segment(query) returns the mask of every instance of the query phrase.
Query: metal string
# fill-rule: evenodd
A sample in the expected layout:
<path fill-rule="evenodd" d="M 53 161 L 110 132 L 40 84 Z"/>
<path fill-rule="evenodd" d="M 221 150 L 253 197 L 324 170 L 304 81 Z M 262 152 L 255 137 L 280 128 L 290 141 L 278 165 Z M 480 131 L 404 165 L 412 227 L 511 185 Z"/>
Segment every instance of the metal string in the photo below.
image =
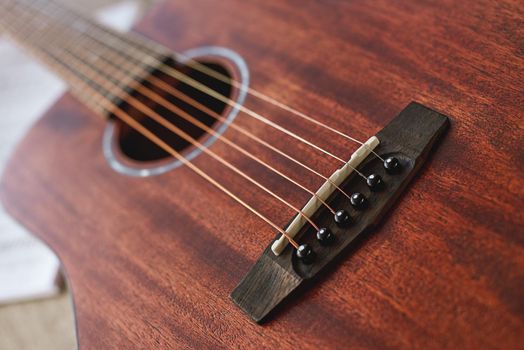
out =
<path fill-rule="evenodd" d="M 218 133 L 214 130 L 194 117 L 144 85 L 137 80 L 135 80 L 137 84 L 132 88 L 136 91 L 161 105 L 177 115 L 181 116 L 185 120 L 216 137 L 220 140 L 244 155 L 262 165 L 318 199 L 332 214 L 335 214 L 335 210 L 313 191 L 283 173 L 261 159 L 251 154 L 225 136 Z M 110 64 L 103 64 L 105 69 L 98 70 L 107 77 L 111 76 L 112 72 L 107 70 L 110 65 L 118 69 L 116 79 L 109 78 L 113 80 L 116 84 L 120 85 L 120 79 L 124 79 L 128 74 L 124 75 L 124 72 L 132 73 L 129 69 L 123 70 L 122 66 L 128 66 L 129 62 L 117 62 L 103 56 L 99 57 Z M 173 124 L 162 118 L 169 128 L 173 129 Z M 78 59 L 80 58 L 72 51 L 66 48 L 65 50 Z M 96 44 L 101 45 L 93 40 L 91 41 Z M 88 51 L 96 54 L 92 49 Z M 123 90 L 127 86 L 122 86 Z M 115 51 L 114 55 L 118 55 Z M 154 78 L 160 81 L 160 79 Z M 181 95 L 185 95 L 179 92 Z"/>
<path fill-rule="evenodd" d="M 135 47 L 143 46 L 145 52 L 149 50 L 166 53 L 174 52 L 176 56 L 181 57 L 187 65 L 207 75 L 223 82 L 231 85 L 255 97 L 280 108 L 301 118 L 317 125 L 347 139 L 358 144 L 362 145 L 383 162 L 384 160 L 381 156 L 362 142 L 355 138 L 308 115 L 275 99 L 236 80 L 202 64 L 194 59 L 187 56 L 181 53 L 173 51 L 156 42 L 150 40 L 139 33 L 135 32 L 126 33 L 131 37 L 134 37 L 135 40 L 126 40 Z M 118 39 L 122 39 L 116 34 L 107 28 L 94 25 L 98 30 L 103 31 Z M 78 14 L 77 15 L 87 21 L 92 22 L 87 18 Z"/>
<path fill-rule="evenodd" d="M 239 169 L 215 153 L 204 146 L 182 130 L 162 117 L 157 113 L 143 103 L 133 97 L 128 95 L 125 91 L 121 89 L 113 82 L 111 82 L 112 79 L 106 76 L 106 80 L 100 75 L 98 75 L 99 71 L 67 51 L 60 50 L 69 57 L 69 62 L 77 62 L 71 64 L 87 78 L 93 81 L 106 91 L 111 92 L 113 88 L 117 88 L 116 97 L 123 99 L 133 107 L 163 126 L 172 131 L 222 164 L 228 168 L 252 183 L 283 203 L 295 211 L 300 215 L 313 227 L 318 231 L 319 227 L 306 215 L 299 209 L 243 172 Z M 53 52 L 39 45 L 41 50 L 57 60 L 61 59 L 56 56 L 57 52 Z M 62 56 L 61 61 L 68 62 Z M 53 45 L 46 45 L 51 47 Z"/>
<path fill-rule="evenodd" d="M 305 215 L 299 210 L 278 196 L 243 173 L 237 168 L 233 166 L 214 153 L 208 150 L 195 140 L 159 115 L 139 101 L 127 95 L 123 96 L 121 94 L 126 92 L 122 89 L 119 89 L 116 96 L 122 98 L 126 97 L 132 100 L 125 100 L 134 106 L 134 108 L 141 111 L 165 127 L 176 133 L 180 136 L 217 160 L 229 168 L 253 183 L 284 203 L 289 206 L 302 216 L 314 227 L 318 230 L 318 227 Z M 224 137 L 219 137 L 216 132 L 196 119 L 155 93 L 144 85 L 140 85 L 136 91 L 154 101 L 162 105 L 176 114 L 206 131 L 214 135 L 233 148 L 268 168 L 304 190 L 310 193 L 314 196 L 316 196 L 316 194 L 306 188 L 256 157 L 251 155 L 228 139 Z M 224 96 L 197 81 L 182 73 L 173 69 L 173 68 L 164 65 L 161 70 L 169 69 L 171 73 L 165 73 L 180 80 L 202 91 L 213 97 L 217 95 L 224 97 Z M 99 70 L 87 64 L 75 55 L 75 53 L 69 50 L 63 51 L 76 62 L 80 62 L 80 64 L 85 66 L 82 70 L 88 79 L 90 75 L 85 73 L 86 66 L 91 71 Z M 267 124 L 291 136 L 300 140 L 300 136 L 297 135 L 272 122 L 250 110 L 249 112 L 256 114 L 259 120 L 261 118 L 265 119 Z M 319 150 L 344 163 L 345 165 L 346 162 L 304 139 L 301 141 Z M 112 87 L 120 88 L 114 84 L 107 85 L 109 81 L 102 82 L 103 87 L 109 92 L 111 91 Z M 206 74 L 219 80 L 230 83 L 234 86 L 238 87 L 233 80 L 227 81 L 214 76 L 211 74 Z M 61 63 L 59 59 L 50 52 L 44 49 L 42 49 L 46 52 L 55 60 Z M 326 203 L 319 198 L 324 205 L 333 213 L 335 213 L 333 209 L 329 207 Z M 140 60 L 134 56 L 125 55 L 128 56 L 145 64 L 144 60 Z M 322 175 L 307 167 L 305 168 L 322 177 Z M 153 76 L 151 78 L 156 80 L 157 85 L 159 81 L 163 84 L 166 84 Z M 365 176 L 356 169 L 354 169 L 361 177 L 365 178 Z M 231 100 L 225 101 L 220 98 L 216 98 L 231 105 Z M 206 107 L 193 100 L 196 105 L 200 107 Z M 107 61 L 117 68 L 122 68 L 117 66 L 113 62 Z M 108 46 L 106 43 L 101 43 L 116 51 L 113 47 Z M 95 76 L 98 83 L 100 77 Z M 175 74 L 172 70 L 181 75 L 177 76 Z M 357 140 L 352 140 L 361 144 L 363 144 Z M 187 96 L 183 96 L 190 100 L 192 99 Z M 105 59 L 104 55 L 99 57 L 100 58 Z M 227 78 L 224 74 L 221 78 Z M 283 107 L 292 108 L 286 106 L 282 104 Z M 110 67 L 107 64 L 103 67 Z M 264 98 L 270 98 L 264 95 L 263 94 Z M 236 107 L 242 110 L 239 106 L 234 106 Z M 249 114 L 247 110 L 243 112 Z M 102 94 L 97 92 L 98 96 Z M 197 61 L 193 61 L 200 65 Z M 118 72 L 122 74 L 122 70 Z M 136 78 L 134 74 L 132 78 Z M 282 155 L 288 156 L 279 152 Z M 348 197 L 348 194 L 343 193 Z M 286 233 L 280 232 L 283 233 L 286 237 Z M 254 90 L 256 93 L 261 94 Z M 211 72 L 215 72 L 212 69 Z M 179 90 L 173 89 L 173 90 L 177 91 Z M 208 67 L 201 65 L 206 68 Z M 218 74 L 222 73 L 216 72 Z M 244 88 L 247 88 L 243 85 Z M 135 121 L 136 123 L 141 124 Z"/>
<path fill-rule="evenodd" d="M 281 172 L 262 160 L 248 152 L 224 136 L 220 135 L 206 125 L 171 103 L 142 84 L 135 89 L 143 95 L 156 102 L 161 104 L 172 112 L 183 117 L 183 118 L 204 130 L 209 132 L 236 150 L 281 176 L 318 199 L 333 215 L 336 211 L 331 207 L 321 198 L 317 194 Z M 154 111 L 147 107 L 145 114 L 152 114 L 151 118 L 172 131 L 186 140 L 204 151 L 214 157 L 216 155 L 206 149 L 201 144 Z M 105 69 L 91 68 L 114 82 L 113 86 L 118 87 L 119 77 L 123 78 L 126 76 L 122 70 L 116 71 L 120 76 L 113 78 L 108 77 L 112 74 Z M 75 53 L 67 49 L 62 49 L 75 61 L 85 64 Z M 240 174 L 238 169 L 232 169 L 230 163 L 224 163 L 223 159 L 216 159 L 231 169 L 247 179 L 244 173 Z M 124 86 L 118 90 L 117 97 L 123 98 L 127 96 Z M 143 110 L 146 106 L 140 102 L 139 108 Z M 137 103 L 135 98 L 131 98 L 131 104 Z M 110 67 L 106 64 L 103 64 L 105 68 Z M 311 221 L 311 224 L 318 228 Z M 258 183 L 255 184 L 260 187 Z"/>
<path fill-rule="evenodd" d="M 225 193 L 265 222 L 285 236 L 294 247 L 298 248 L 299 244 L 280 227 L 248 204 L 198 167 L 189 161 L 178 152 L 145 127 L 124 111 L 112 101 L 90 85 L 90 84 L 82 79 L 80 75 L 69 66 L 64 64 L 63 60 L 55 56 L 44 50 L 39 51 L 29 47 L 27 49 L 32 52 L 35 56 L 39 57 L 45 61 L 55 70 L 72 80 L 76 81 L 79 85 L 83 86 L 85 90 L 89 91 L 91 97 L 96 99 L 96 103 L 102 103 L 102 108 L 105 113 L 114 115 L 135 130 L 180 161 L 193 171 L 206 180 Z"/>
<path fill-rule="evenodd" d="M 137 110 L 173 132 L 204 152 L 234 172 L 269 194 L 291 208 L 299 214 L 313 226 L 317 231 L 320 228 L 306 215 L 299 209 L 266 187 L 214 152 L 204 146 L 193 138 L 188 134 L 161 116 L 156 112 L 137 99 L 129 95 L 122 89 L 116 96 L 123 99 Z M 82 66 L 83 62 L 65 50 L 64 53 L 72 59 L 72 62 L 78 62 L 78 64 L 73 63 L 74 66 L 81 71 L 84 76 L 96 82 L 106 85 L 96 74 L 96 70 L 87 65 Z M 109 87 L 117 87 L 116 83 L 110 83 Z M 54 54 L 49 52 L 50 56 Z M 86 67 L 88 68 L 86 73 Z"/>
<path fill-rule="evenodd" d="M 244 128 L 233 123 L 214 111 L 169 85 L 152 75 L 145 78 L 145 82 L 149 82 L 168 93 L 199 110 L 220 121 L 230 126 L 239 132 L 265 147 L 282 156 L 328 182 L 347 198 L 349 199 L 350 195 L 343 190 L 328 177 L 315 170 L 303 163 L 297 160 L 288 154 L 274 146 L 264 141 Z M 85 35 L 90 40 L 106 47 L 108 47 L 108 44 L 91 35 Z M 144 62 L 131 55 L 123 53 L 128 57 L 140 63 Z M 100 56 L 100 58 L 107 61 L 112 65 L 118 68 L 115 62 L 107 60 L 105 56 Z M 364 174 L 353 168 L 362 178 L 366 178 Z M 64 11 L 60 8 L 55 6 L 55 10 L 59 10 Z M 122 50 L 115 50 L 115 52 L 122 53 Z M 114 49 L 114 46 L 110 46 L 109 48 Z M 117 41 L 116 44 L 121 43 Z M 85 31 L 83 34 L 87 34 Z"/>
<path fill-rule="evenodd" d="M 119 49 L 114 46 L 102 41 L 97 37 L 85 30 L 83 34 L 89 36 L 93 39 L 110 48 L 118 51 L 132 59 L 136 60 L 152 68 L 156 68 L 186 84 L 230 106 L 235 108 L 249 116 L 305 144 L 335 159 L 343 164 L 347 163 L 346 161 L 321 147 L 289 130 L 276 123 L 256 112 L 232 100 L 194 79 L 179 71 L 169 66 L 165 65 L 162 61 L 151 55 L 146 60 L 155 62 L 155 65 Z M 94 28 L 100 32 L 111 33 L 111 31 L 103 29 L 99 26 L 94 25 L 91 21 L 73 12 L 64 10 L 61 6 L 55 6 L 55 8 L 69 15 L 72 15 L 88 23 Z M 366 181 L 366 176 L 357 169 L 350 165 L 348 166 Z M 112 34 L 117 43 L 121 42 L 121 37 Z"/>
<path fill-rule="evenodd" d="M 180 100 L 188 104 L 214 118 L 230 126 L 237 131 L 274 152 L 284 157 L 326 181 L 336 188 L 342 194 L 349 199 L 350 195 L 343 190 L 329 178 L 301 162 L 300 162 L 288 154 L 261 139 L 241 126 L 234 124 L 229 120 L 195 100 L 157 78 L 153 75 L 149 75 L 144 82 L 149 82 Z M 104 56 L 100 56 L 101 59 L 105 60 L 110 64 L 118 68 L 121 68 L 114 61 L 110 60 Z M 86 35 L 90 39 L 87 39 L 99 45 L 107 46 L 106 44 Z M 210 128 L 204 125 L 207 131 L 212 133 L 217 137 L 217 133 L 213 131 L 209 131 Z M 198 124 L 203 124 L 191 117 L 194 121 L 191 123 Z M 164 100 L 173 108 L 177 108 L 177 107 Z M 121 63 L 127 65 L 131 63 L 127 61 Z M 136 76 L 133 77 L 138 81 Z M 170 108 L 164 105 L 168 109 Z M 115 55 L 117 54 L 115 50 Z"/>

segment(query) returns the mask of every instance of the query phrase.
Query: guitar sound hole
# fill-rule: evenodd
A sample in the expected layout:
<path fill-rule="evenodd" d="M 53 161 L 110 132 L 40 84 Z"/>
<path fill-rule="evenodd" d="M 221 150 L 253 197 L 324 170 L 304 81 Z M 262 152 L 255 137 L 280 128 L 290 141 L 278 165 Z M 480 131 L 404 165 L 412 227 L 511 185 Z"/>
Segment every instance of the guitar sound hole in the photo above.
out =
<path fill-rule="evenodd" d="M 190 100 L 195 101 L 221 116 L 225 114 L 231 107 L 226 103 L 169 75 L 169 69 L 158 69 L 152 72 L 150 77 L 142 82 L 143 86 L 160 96 L 202 123 L 214 129 L 221 123 L 217 118 L 202 110 L 203 109 L 185 101 L 166 89 L 156 78 L 167 84 Z M 137 131 L 115 118 L 117 125 L 118 145 L 122 154 L 131 160 L 139 162 L 152 162 L 173 157 Z M 191 143 L 136 109 L 127 98 L 119 103 L 120 107 L 178 152 L 184 154 L 196 147 Z M 131 97 L 136 99 L 146 105 L 168 121 L 202 144 L 211 135 L 206 131 L 192 123 L 165 106 L 139 92 L 138 88 L 130 93 Z M 168 67 L 172 68 L 201 83 L 231 100 L 233 91 L 231 84 L 212 77 L 188 65 L 179 64 L 170 59 L 165 62 Z M 214 62 L 199 61 L 205 66 L 231 79 L 230 71 L 222 64 Z"/>

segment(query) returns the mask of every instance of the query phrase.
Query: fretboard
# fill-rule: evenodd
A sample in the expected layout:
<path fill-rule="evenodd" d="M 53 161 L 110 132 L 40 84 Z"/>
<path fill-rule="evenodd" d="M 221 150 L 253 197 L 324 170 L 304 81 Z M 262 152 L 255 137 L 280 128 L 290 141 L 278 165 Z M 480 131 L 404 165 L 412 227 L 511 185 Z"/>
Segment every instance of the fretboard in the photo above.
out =
<path fill-rule="evenodd" d="M 168 56 L 167 50 L 137 35 L 123 34 L 102 26 L 84 16 L 63 7 L 52 1 L 40 0 L 0 0 L 0 29 L 17 43 L 43 62 L 65 81 L 74 95 L 91 109 L 100 114 L 105 114 L 103 101 L 118 101 L 124 92 L 130 89 Z"/>

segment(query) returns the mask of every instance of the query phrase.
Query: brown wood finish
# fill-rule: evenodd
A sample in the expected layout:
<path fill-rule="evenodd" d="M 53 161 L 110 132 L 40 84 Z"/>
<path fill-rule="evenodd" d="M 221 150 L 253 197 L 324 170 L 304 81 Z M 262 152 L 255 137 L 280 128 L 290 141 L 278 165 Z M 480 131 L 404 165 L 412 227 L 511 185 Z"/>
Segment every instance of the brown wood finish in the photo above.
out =
<path fill-rule="evenodd" d="M 319 227 L 328 229 L 334 238 L 330 244 L 323 244 L 317 241 L 315 228 L 305 225 L 294 239 L 302 244 L 308 244 L 313 251 L 314 257 L 307 262 L 298 258 L 290 245 L 277 257 L 272 250 L 272 240 L 249 272 L 231 294 L 231 299 L 256 322 L 265 322 L 273 311 L 307 284 L 312 285 L 329 272 L 328 267 L 344 257 L 344 253 L 353 247 L 358 238 L 374 230 L 427 160 L 436 143 L 442 138 L 449 125 L 448 117 L 431 110 L 413 101 L 397 116 L 375 135 L 381 143 L 374 150 L 381 158 L 371 154 L 358 167 L 362 174 L 376 174 L 383 179 L 382 188 L 370 189 L 364 180 L 354 172 L 340 185 L 345 193 L 360 193 L 366 197 L 366 208 L 355 208 L 341 192 L 334 191 L 326 202 L 338 210 L 345 210 L 351 219 L 350 224 L 338 225 L 329 210 L 321 208 L 311 217 Z M 383 160 L 393 156 L 401 165 L 395 171 L 386 171 Z M 275 239 L 279 239 L 282 234 L 277 234 Z"/>
<path fill-rule="evenodd" d="M 57 252 L 67 273 L 74 297 L 79 343 L 83 349 L 164 348 L 447 348 L 520 348 L 524 342 L 524 291 L 523 143 L 524 63 L 523 6 L 517 1 L 318 2 L 297 0 L 284 2 L 179 0 L 160 3 L 138 27 L 141 32 L 178 51 L 204 45 L 221 45 L 235 50 L 247 60 L 252 78 L 252 86 L 363 140 L 377 132 L 412 99 L 453 118 L 449 134 L 383 224 L 359 243 L 322 282 L 294 300 L 269 323 L 256 326 L 227 297 L 275 234 L 269 227 L 185 167 L 150 179 L 127 178 L 112 171 L 104 160 L 100 145 L 104 123 L 67 94 L 38 122 L 19 147 L 3 177 L 1 197 L 8 211 Z M 246 199 L 259 210 L 283 227 L 294 214 L 201 155 L 194 162 Z M 355 146 L 250 97 L 245 105 L 341 154 L 349 155 Z M 251 119 L 241 115 L 234 121 L 276 144 L 286 144 L 290 153 L 330 175 L 338 164 L 275 133 Z M 278 186 L 280 179 L 216 142 L 211 148 L 300 206 L 308 195 L 290 186 Z M 229 128 L 225 134 L 277 166 L 293 169 L 307 187 L 316 188 L 323 182 L 285 161 L 260 150 Z"/>

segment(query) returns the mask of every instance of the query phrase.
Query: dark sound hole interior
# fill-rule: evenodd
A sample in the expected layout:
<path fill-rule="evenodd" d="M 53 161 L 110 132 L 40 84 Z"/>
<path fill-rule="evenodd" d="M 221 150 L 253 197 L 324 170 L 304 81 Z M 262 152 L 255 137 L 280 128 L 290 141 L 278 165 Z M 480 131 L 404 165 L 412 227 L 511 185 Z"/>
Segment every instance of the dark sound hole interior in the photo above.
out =
<path fill-rule="evenodd" d="M 113 118 L 119 125 L 118 143 L 122 153 L 132 160 L 144 162 L 161 160 L 172 156 L 136 131 L 118 120 L 118 118 Z M 167 129 L 139 111 L 125 100 L 119 102 L 119 106 L 149 130 L 158 136 L 177 151 L 183 153 L 194 146 L 175 133 Z M 163 70 L 156 70 L 150 74 L 174 88 L 188 97 L 222 116 L 228 105 L 191 86 L 181 82 L 169 75 Z M 149 107 L 161 116 L 200 142 L 204 142 L 209 133 L 137 91 L 131 91 L 130 95 Z M 146 79 L 141 83 L 146 87 L 206 125 L 214 128 L 219 121 L 211 115 L 175 97 L 157 84 L 153 84 L 150 79 Z M 222 95 L 231 98 L 232 90 L 231 84 L 219 80 L 188 66 L 177 63 L 170 59 L 164 63 L 207 86 Z M 206 66 L 230 78 L 229 70 L 217 63 L 200 61 Z"/>

